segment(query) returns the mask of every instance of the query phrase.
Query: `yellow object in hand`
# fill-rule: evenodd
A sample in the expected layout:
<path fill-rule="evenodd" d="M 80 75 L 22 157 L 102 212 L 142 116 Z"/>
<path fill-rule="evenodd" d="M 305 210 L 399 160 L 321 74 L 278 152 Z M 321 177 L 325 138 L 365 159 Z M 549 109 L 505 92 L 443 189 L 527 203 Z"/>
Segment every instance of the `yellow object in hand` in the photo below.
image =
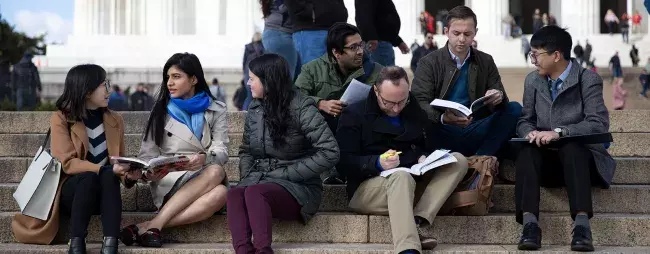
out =
<path fill-rule="evenodd" d="M 396 152 L 392 153 L 385 153 L 381 155 L 380 156 L 381 159 L 385 159 L 393 156 L 396 156 L 402 153 L 403 152 Z"/>

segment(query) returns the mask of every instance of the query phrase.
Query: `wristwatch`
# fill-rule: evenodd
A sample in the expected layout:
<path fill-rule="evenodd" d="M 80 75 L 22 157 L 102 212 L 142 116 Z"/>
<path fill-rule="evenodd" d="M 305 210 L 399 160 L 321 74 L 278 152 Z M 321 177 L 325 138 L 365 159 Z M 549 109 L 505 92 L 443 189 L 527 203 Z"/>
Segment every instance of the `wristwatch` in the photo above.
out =
<path fill-rule="evenodd" d="M 559 133 L 557 134 L 561 137 L 563 137 L 563 135 L 564 133 L 562 128 L 558 127 L 559 128 L 555 128 L 554 131 L 554 132 Z"/>

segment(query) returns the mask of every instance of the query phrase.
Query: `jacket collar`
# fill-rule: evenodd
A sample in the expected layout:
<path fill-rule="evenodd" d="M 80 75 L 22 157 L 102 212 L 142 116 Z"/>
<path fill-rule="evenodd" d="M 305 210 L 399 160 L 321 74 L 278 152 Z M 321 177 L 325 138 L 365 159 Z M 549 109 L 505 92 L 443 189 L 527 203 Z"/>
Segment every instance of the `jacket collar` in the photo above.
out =
<path fill-rule="evenodd" d="M 448 63 L 453 64 L 454 67 L 456 67 L 457 63 L 452 54 L 450 53 L 449 42 L 447 41 L 442 49 L 443 53 L 446 57 Z M 468 57 L 465 61 L 468 63 L 470 63 L 474 61 L 476 56 L 476 52 L 475 49 L 470 46 L 470 51 L 469 49 Z"/>
<path fill-rule="evenodd" d="M 117 117 L 114 114 L 118 114 L 109 110 L 106 110 L 103 115 L 103 121 L 104 129 L 107 145 L 108 152 L 110 156 L 119 156 L 119 144 L 113 144 L 121 139 L 122 131 L 119 129 Z M 89 142 L 86 127 L 83 121 L 70 121 L 67 123 L 71 124 L 70 132 L 77 136 L 82 141 L 86 151 L 90 150 L 89 149 Z"/>

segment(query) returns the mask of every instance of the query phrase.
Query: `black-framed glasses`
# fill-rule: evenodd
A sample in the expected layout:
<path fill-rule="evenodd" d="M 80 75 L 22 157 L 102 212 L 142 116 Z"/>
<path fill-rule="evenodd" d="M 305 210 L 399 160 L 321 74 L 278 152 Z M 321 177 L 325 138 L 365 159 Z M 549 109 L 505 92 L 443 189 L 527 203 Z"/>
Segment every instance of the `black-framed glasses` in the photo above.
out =
<path fill-rule="evenodd" d="M 107 92 L 110 92 L 111 84 L 110 85 L 110 80 L 106 79 L 105 79 L 103 83 L 104 83 L 104 86 Z"/>
<path fill-rule="evenodd" d="M 410 101 L 410 96 L 403 100 L 398 102 L 395 102 L 387 100 L 383 97 L 381 95 L 378 91 L 377 94 L 379 98 L 380 98 L 382 103 L 386 108 L 390 108 L 391 109 L 395 107 L 395 106 L 399 107 L 403 107 L 407 105 Z"/>
<path fill-rule="evenodd" d="M 351 45 L 345 46 L 342 48 L 349 49 L 355 51 L 357 51 L 365 49 L 366 46 L 365 42 L 359 42 L 361 43 L 356 43 Z"/>
<path fill-rule="evenodd" d="M 540 55 L 545 54 L 549 55 L 553 52 L 548 52 L 548 51 L 536 53 L 531 51 L 529 54 L 530 59 L 532 64 L 536 64 L 537 63 L 537 59 Z"/>

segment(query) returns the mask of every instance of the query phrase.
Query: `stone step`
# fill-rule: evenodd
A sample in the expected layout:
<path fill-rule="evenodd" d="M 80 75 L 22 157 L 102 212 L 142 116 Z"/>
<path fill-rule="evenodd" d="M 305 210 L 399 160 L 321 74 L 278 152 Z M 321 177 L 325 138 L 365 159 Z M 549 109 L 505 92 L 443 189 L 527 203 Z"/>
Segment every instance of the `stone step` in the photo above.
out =
<path fill-rule="evenodd" d="M 628 184 L 637 185 L 641 185 L 650 184 L 650 158 L 634 157 L 616 157 L 617 169 L 613 180 L 613 184 L 622 185 Z M 0 183 L 19 183 L 27 169 L 31 161 L 32 157 L 0 157 Z M 239 157 L 230 157 L 225 166 L 225 170 L 230 181 L 238 181 L 240 177 L 238 165 L 239 163 Z M 506 160 L 502 162 L 499 172 L 501 178 L 514 182 L 515 180 L 515 173 L 514 162 Z"/>
<path fill-rule="evenodd" d="M 0 134 L 0 157 L 27 157 L 34 156 L 35 153 L 42 144 L 46 134 Z M 650 146 L 650 133 L 613 133 L 614 142 L 609 149 L 611 155 L 621 157 L 650 157 L 650 149 L 646 149 Z M 127 156 L 133 156 L 137 155 L 142 139 L 142 135 L 138 134 L 125 134 L 125 140 L 126 152 Z M 242 133 L 229 133 L 230 142 L 228 145 L 228 150 L 229 156 L 237 156 L 239 147 L 242 141 Z"/>
<path fill-rule="evenodd" d="M 374 244 L 362 243 L 358 244 L 298 243 L 274 243 L 272 246 L 275 253 L 282 254 L 350 254 L 354 253 L 361 254 L 393 254 L 393 246 L 389 244 Z M 203 243 L 181 244 L 173 243 L 164 245 L 163 248 L 157 249 L 120 245 L 119 252 L 126 254 L 192 254 L 196 253 L 207 254 L 218 254 L 235 253 L 230 243 Z M 424 251 L 425 254 L 456 254 L 460 253 L 477 254 L 500 254 L 523 253 L 518 250 L 516 245 L 457 245 L 441 244 L 431 251 Z M 9 244 L 0 244 L 0 252 L 5 253 L 61 254 L 67 253 L 68 246 L 64 244 L 54 245 L 29 245 L 13 243 Z M 618 253 L 623 254 L 648 252 L 648 247 L 596 246 L 596 251 L 591 253 Z M 537 253 L 564 254 L 572 253 L 567 246 L 551 245 L 553 246 L 543 246 L 542 250 L 525 253 Z M 102 244 L 87 244 L 88 253 L 99 253 Z"/>
<path fill-rule="evenodd" d="M 19 133 L 46 133 L 49 127 L 52 112 L 20 112 L 0 111 L 0 119 L 12 119 L 12 121 L 5 121 L 0 124 L 0 133 L 4 134 Z M 125 133 L 130 134 L 142 134 L 144 132 L 149 115 L 149 112 L 120 112 L 124 119 L 125 125 Z M 243 131 L 245 112 L 235 111 L 231 111 L 227 113 L 229 131 L 232 132 L 239 133 Z"/>
<path fill-rule="evenodd" d="M 388 244 L 392 242 L 389 219 L 387 216 L 371 216 L 340 213 L 319 213 L 306 225 L 296 222 L 273 222 L 273 242 L 324 243 L 373 243 Z M 521 226 L 515 222 L 513 214 L 493 214 L 486 216 L 440 216 L 436 218 L 433 227 L 424 228 L 424 235 L 436 237 L 442 244 L 482 244 L 507 245 L 516 244 L 521 232 Z M 610 214 L 597 214 L 591 221 L 595 245 L 612 246 L 650 246 L 650 238 L 645 233 L 650 226 L 650 215 Z M 205 221 L 185 226 L 163 230 L 163 236 L 166 241 L 176 243 L 229 243 L 231 239 L 225 215 L 216 215 Z M 570 244 L 572 219 L 566 214 L 558 214 L 553 213 L 540 215 L 540 225 L 544 233 L 543 245 L 566 245 Z M 10 231 L 10 224 L 13 213 L 0 213 L 0 226 L 6 230 L 0 231 L 0 242 L 15 242 Z M 88 241 L 99 242 L 102 236 L 99 216 L 93 216 L 89 228 Z M 124 213 L 122 224 L 126 225 L 153 218 L 153 213 Z M 68 237 L 68 222 L 65 218 L 57 238 L 58 242 L 66 242 Z"/>
<path fill-rule="evenodd" d="M 49 126 L 49 120 L 52 112 L 16 112 L 0 111 L 0 119 L 12 119 L 12 121 L 5 121 L 0 124 L 0 134 L 37 133 L 45 133 Z M 610 111 L 610 132 L 650 132 L 650 125 L 646 124 L 650 121 L 650 111 L 646 110 L 626 110 L 622 111 Z M 143 134 L 149 116 L 149 112 L 120 112 L 124 117 L 126 128 L 124 133 L 131 134 Z M 243 131 L 245 112 L 231 111 L 228 113 L 229 131 L 239 133 Z"/>
<path fill-rule="evenodd" d="M 615 157 L 616 163 L 616 170 L 612 183 L 619 185 L 643 185 L 650 184 L 650 158 L 636 157 Z M 516 180 L 516 173 L 515 166 L 513 161 L 503 161 L 501 165 L 499 173 L 501 178 L 513 182 Z"/>
<path fill-rule="evenodd" d="M 33 157 L 40 146 L 42 145 L 45 138 L 45 134 L 0 134 L 0 157 Z M 142 134 L 126 134 L 125 138 L 126 156 L 137 156 L 142 138 Z M 242 140 L 242 133 L 229 133 L 230 142 L 227 149 L 230 156 L 237 156 L 239 147 L 241 146 Z"/>
<path fill-rule="evenodd" d="M 595 187 L 592 192 L 594 213 L 628 213 L 633 214 L 650 213 L 650 185 L 614 185 L 609 189 L 605 190 Z M 123 211 L 153 212 L 157 210 L 153 202 L 151 192 L 147 184 L 139 184 L 135 187 L 130 189 L 122 188 Z M 351 212 L 348 208 L 347 194 L 343 185 L 325 185 L 320 210 L 324 212 Z M 541 194 L 540 211 L 545 212 L 569 212 L 568 198 L 564 189 L 549 189 L 543 188 Z M 515 212 L 515 185 L 495 185 L 492 200 L 495 206 L 491 208 L 491 213 L 508 212 Z M 0 211 L 19 211 L 19 208 L 12 195 L 18 184 L 0 184 Z"/>

